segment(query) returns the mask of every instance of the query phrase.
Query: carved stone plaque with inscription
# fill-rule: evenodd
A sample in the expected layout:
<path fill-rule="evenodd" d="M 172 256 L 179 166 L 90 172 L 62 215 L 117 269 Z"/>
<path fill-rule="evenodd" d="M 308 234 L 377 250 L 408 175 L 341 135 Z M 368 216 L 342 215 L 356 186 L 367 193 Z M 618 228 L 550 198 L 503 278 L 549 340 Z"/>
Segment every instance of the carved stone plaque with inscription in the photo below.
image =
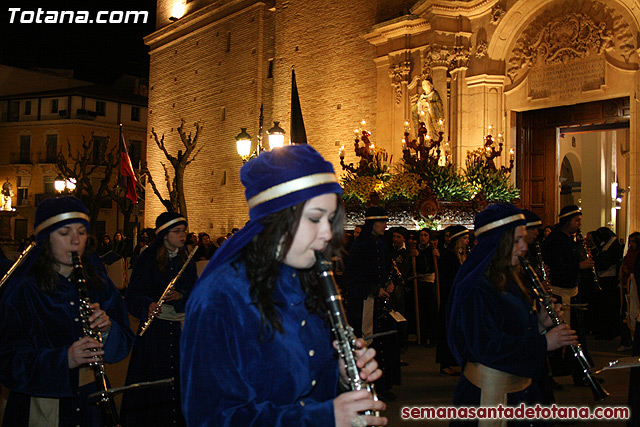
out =
<path fill-rule="evenodd" d="M 539 99 L 557 100 L 561 101 L 568 100 L 585 92 L 600 89 L 605 83 L 605 63 L 602 57 L 593 57 L 566 63 L 559 63 L 541 66 L 534 66 L 530 68 L 528 78 L 528 95 L 532 100 Z"/>

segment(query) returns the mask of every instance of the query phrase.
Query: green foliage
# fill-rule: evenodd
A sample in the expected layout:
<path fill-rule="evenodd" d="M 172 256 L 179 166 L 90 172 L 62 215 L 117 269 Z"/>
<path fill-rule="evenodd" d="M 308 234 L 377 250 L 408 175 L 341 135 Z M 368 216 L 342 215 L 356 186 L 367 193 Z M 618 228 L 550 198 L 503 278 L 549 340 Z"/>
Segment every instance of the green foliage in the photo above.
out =
<path fill-rule="evenodd" d="M 466 201 L 471 199 L 472 195 L 471 189 L 464 176 L 458 171 L 454 165 L 450 164 L 442 166 L 432 164 L 422 173 L 429 186 L 434 192 L 439 200 L 446 201 Z"/>
<path fill-rule="evenodd" d="M 466 165 L 467 163 L 466 179 L 473 193 L 483 193 L 487 201 L 506 202 L 510 202 L 520 196 L 520 190 L 513 185 L 509 178 L 510 174 L 494 168 L 488 167 L 482 162 L 472 156 L 467 158 Z"/>

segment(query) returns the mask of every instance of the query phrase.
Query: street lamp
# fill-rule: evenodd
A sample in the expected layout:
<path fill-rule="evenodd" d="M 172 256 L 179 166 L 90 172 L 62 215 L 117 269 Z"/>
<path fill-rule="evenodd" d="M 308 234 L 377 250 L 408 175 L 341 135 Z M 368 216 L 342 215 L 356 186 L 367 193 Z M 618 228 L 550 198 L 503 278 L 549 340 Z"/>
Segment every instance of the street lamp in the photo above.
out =
<path fill-rule="evenodd" d="M 59 174 L 54 181 L 54 186 L 55 190 L 59 193 L 72 193 L 76 188 L 76 179 L 72 178 L 66 179 Z"/>
<path fill-rule="evenodd" d="M 269 144 L 269 148 L 271 149 L 283 147 L 284 143 L 284 137 L 285 131 L 279 125 L 279 121 L 274 121 L 274 126 L 267 131 Z"/>
<path fill-rule="evenodd" d="M 246 132 L 246 128 L 241 128 L 241 132 L 235 137 L 236 141 L 237 151 L 241 157 L 244 163 L 251 157 L 251 136 Z"/>
<path fill-rule="evenodd" d="M 58 193 L 62 193 L 64 191 L 65 187 L 65 179 L 59 174 L 55 179 L 54 183 L 54 187 L 55 189 Z"/>

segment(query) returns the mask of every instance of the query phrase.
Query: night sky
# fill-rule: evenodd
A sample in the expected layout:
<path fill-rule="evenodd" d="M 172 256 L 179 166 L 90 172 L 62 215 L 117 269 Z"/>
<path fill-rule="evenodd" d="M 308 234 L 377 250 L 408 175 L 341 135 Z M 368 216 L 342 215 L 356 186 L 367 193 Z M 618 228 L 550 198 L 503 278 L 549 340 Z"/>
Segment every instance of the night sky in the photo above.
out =
<path fill-rule="evenodd" d="M 155 31 L 155 12 L 156 0 L 137 0 L 133 1 L 115 0 L 62 0 L 53 2 L 49 0 L 3 0 L 0 10 L 0 64 L 24 68 L 36 67 L 74 69 L 76 78 L 99 83 L 110 83 L 124 73 L 148 78 L 148 48 L 143 41 L 143 37 Z M 98 11 L 109 11 L 103 17 L 108 17 L 112 11 L 149 11 L 148 23 L 113 24 L 83 23 L 36 23 L 38 8 L 43 9 L 39 19 L 56 20 L 55 15 L 49 11 L 73 11 L 74 20 L 83 20 L 83 15 L 79 11 L 89 11 L 89 19 L 96 19 Z M 14 23 L 10 23 L 12 14 L 9 8 L 20 8 L 20 12 L 14 12 Z M 20 19 L 34 21 L 31 23 L 19 23 Z M 119 14 L 114 14 L 116 20 Z"/>

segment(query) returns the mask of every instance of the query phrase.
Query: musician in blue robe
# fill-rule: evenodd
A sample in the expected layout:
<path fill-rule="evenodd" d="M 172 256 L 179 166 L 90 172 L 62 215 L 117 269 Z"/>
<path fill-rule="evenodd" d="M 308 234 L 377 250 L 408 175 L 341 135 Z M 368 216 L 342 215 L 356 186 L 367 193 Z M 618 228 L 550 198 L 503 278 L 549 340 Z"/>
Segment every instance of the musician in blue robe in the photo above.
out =
<path fill-rule="evenodd" d="M 346 373 L 334 350 L 323 296 L 315 268 L 315 250 L 324 251 L 328 257 L 338 255 L 342 244 L 343 210 L 339 197 L 342 191 L 331 164 L 323 159 L 310 145 L 287 146 L 263 153 L 242 166 L 241 175 L 249 208 L 250 221 L 218 249 L 202 274 L 187 304 L 185 323 L 181 341 L 181 376 L 184 413 L 188 426 L 341 426 L 386 425 L 386 418 L 359 414 L 366 410 L 383 410 L 383 402 L 375 401 L 366 390 L 339 392 L 347 387 Z M 372 349 L 365 349 L 363 340 L 357 340 L 357 367 L 363 381 L 373 381 L 381 376 Z"/>
<path fill-rule="evenodd" d="M 134 427 L 146 425 L 161 426 L 184 426 L 184 418 L 181 413 L 179 379 L 179 365 L 180 361 L 179 344 L 186 302 L 197 277 L 195 262 L 189 263 L 159 308 L 158 301 L 169 284 L 180 271 L 188 256 L 185 248 L 187 220 L 181 215 L 173 212 L 165 212 L 156 217 L 156 239 L 152 245 L 140 255 L 136 261 L 125 300 L 128 309 L 140 322 L 130 361 L 125 384 L 159 380 L 172 377 L 176 380 L 171 385 L 142 391 L 132 390 L 124 393 L 121 413 L 122 425 Z M 141 337 L 141 329 L 152 313 L 158 314 Z"/>
<path fill-rule="evenodd" d="M 88 366 L 94 355 L 102 356 L 105 363 L 115 363 L 125 358 L 129 353 L 133 340 L 125 307 L 120 294 L 108 277 L 95 252 L 95 242 L 88 241 L 89 217 L 87 210 L 76 197 L 48 198 L 41 202 L 36 211 L 34 232 L 37 244 L 28 253 L 0 291 L 0 383 L 11 389 L 2 425 L 8 427 L 33 426 L 101 426 L 100 413 L 96 402 L 90 402 L 88 396 L 98 390 L 93 369 Z M 101 331 L 103 343 L 83 334 L 77 285 L 70 277 L 74 271 L 71 252 L 77 252 L 81 257 L 92 313 L 89 317 L 90 327 Z"/>
<path fill-rule="evenodd" d="M 531 404 L 540 402 L 541 397 L 537 381 L 543 370 L 547 351 L 577 343 L 576 334 L 565 324 L 546 330 L 553 325 L 546 311 L 538 309 L 530 291 L 521 274 L 519 259 L 526 253 L 527 247 L 524 238 L 526 234 L 525 217 L 517 207 L 505 204 L 495 204 L 488 207 L 475 217 L 475 232 L 478 242 L 461 267 L 454 282 L 450 301 L 448 339 L 451 351 L 464 370 L 456 386 L 453 401 L 455 405 L 480 406 L 516 405 L 520 403 Z"/>

